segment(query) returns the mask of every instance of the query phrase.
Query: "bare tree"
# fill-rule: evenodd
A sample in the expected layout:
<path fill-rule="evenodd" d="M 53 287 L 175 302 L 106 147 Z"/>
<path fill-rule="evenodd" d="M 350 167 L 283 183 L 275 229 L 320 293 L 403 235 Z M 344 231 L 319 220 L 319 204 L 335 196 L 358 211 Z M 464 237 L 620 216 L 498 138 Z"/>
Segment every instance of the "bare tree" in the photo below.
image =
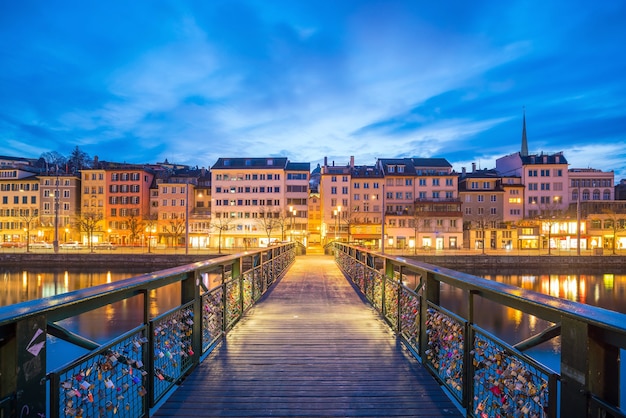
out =
<path fill-rule="evenodd" d="M 356 225 L 360 224 L 360 220 L 356 212 L 349 210 L 348 211 L 342 212 L 339 218 L 339 229 L 341 232 L 341 224 L 345 225 L 347 228 L 347 242 L 351 242 L 351 228 Z"/>
<path fill-rule="evenodd" d="M 547 244 L 548 248 L 548 255 L 551 255 L 551 236 L 553 227 L 559 223 L 560 219 L 559 219 L 563 212 L 560 199 L 556 197 L 552 201 L 540 204 L 539 207 L 539 217 L 541 221 L 541 226 L 542 230 L 547 230 L 548 236 L 548 240 Z"/>
<path fill-rule="evenodd" d="M 424 211 L 424 206 L 420 205 L 416 202 L 413 206 L 413 210 L 410 214 L 409 221 L 409 227 L 413 228 L 414 237 L 413 235 L 414 243 L 414 254 L 415 256 L 418 245 L 418 234 L 424 221 L 425 215 L 427 212 Z"/>
<path fill-rule="evenodd" d="M 130 232 L 130 237 L 131 242 L 135 243 L 144 229 L 145 225 L 144 221 L 136 216 L 132 211 L 131 214 L 126 218 L 125 223 L 126 221 L 127 228 Z"/>
<path fill-rule="evenodd" d="M 83 213 L 77 219 L 75 223 L 78 230 L 86 233 L 88 237 L 88 244 L 91 252 L 94 252 L 93 245 L 93 239 L 94 233 L 101 230 L 100 222 L 103 218 L 102 212 L 90 210 Z"/>
<path fill-rule="evenodd" d="M 176 219 L 172 219 L 167 223 L 169 224 L 164 227 L 164 231 L 169 234 L 172 239 L 173 244 L 177 250 L 179 242 L 180 237 L 184 234 L 185 230 L 185 219 Z"/>
<path fill-rule="evenodd" d="M 66 164 L 67 160 L 63 155 L 56 151 L 49 152 L 45 152 L 41 154 L 40 158 L 44 160 L 45 164 L 46 171 L 48 173 L 54 169 L 56 171 L 59 167 L 63 167 Z"/>
<path fill-rule="evenodd" d="M 69 167 L 69 172 L 75 173 L 84 168 L 87 168 L 91 166 L 91 159 L 87 153 L 83 151 L 77 146 L 76 146 L 67 159 L 67 163 Z"/>
<path fill-rule="evenodd" d="M 221 216 L 216 218 L 211 222 L 210 227 L 212 229 L 216 229 L 218 232 L 218 253 L 221 253 L 222 245 L 222 233 L 230 229 L 230 224 L 232 223 L 232 219 L 228 215 L 227 213 L 224 213 L 225 216 Z"/>
<path fill-rule="evenodd" d="M 488 213 L 479 213 L 479 214 L 467 216 L 464 225 L 465 229 L 469 230 L 473 230 L 480 234 L 476 237 L 481 239 L 482 247 L 482 254 L 485 254 L 486 248 L 486 236 L 488 231 L 497 228 L 500 221 L 501 220 L 499 216 L 494 214 Z"/>
<path fill-rule="evenodd" d="M 148 253 L 152 252 L 151 251 L 151 246 L 152 234 L 154 231 L 156 227 L 158 219 L 158 214 L 154 213 L 144 215 L 143 220 L 143 224 L 148 232 Z"/>
<path fill-rule="evenodd" d="M 619 233 L 626 231 L 626 214 L 618 212 L 612 209 L 606 208 L 602 210 L 602 216 L 593 219 L 602 223 L 603 229 L 606 228 L 611 230 L 613 238 L 612 241 L 612 254 L 616 255 L 617 238 Z"/>
<path fill-rule="evenodd" d="M 288 228 L 289 223 L 289 218 L 288 211 L 286 210 L 284 211 L 276 211 L 273 213 L 273 217 L 276 227 L 280 229 L 281 233 L 281 240 L 284 241 L 286 240 L 286 231 Z"/>
<path fill-rule="evenodd" d="M 283 235 L 284 233 L 284 221 L 282 224 L 278 216 L 278 212 L 272 211 L 270 207 L 265 206 L 261 206 L 259 209 L 259 218 L 257 218 L 257 222 L 262 230 L 264 230 L 267 236 L 268 240 L 268 245 L 270 241 L 272 233 L 275 229 L 282 227 Z M 284 241 L 284 234 L 283 239 Z"/>
<path fill-rule="evenodd" d="M 30 234 L 31 228 L 36 226 L 39 220 L 39 213 L 37 208 L 33 207 L 32 208 L 20 209 L 19 212 L 19 221 L 25 225 L 26 235 L 26 252 L 30 252 Z"/>

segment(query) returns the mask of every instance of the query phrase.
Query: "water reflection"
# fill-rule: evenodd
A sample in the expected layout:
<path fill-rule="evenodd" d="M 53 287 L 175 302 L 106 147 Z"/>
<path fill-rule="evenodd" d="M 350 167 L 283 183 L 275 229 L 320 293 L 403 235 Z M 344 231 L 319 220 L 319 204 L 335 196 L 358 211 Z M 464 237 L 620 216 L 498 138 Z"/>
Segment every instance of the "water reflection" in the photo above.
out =
<path fill-rule="evenodd" d="M 488 279 L 560 298 L 592 305 L 626 314 L 626 274 L 541 274 L 524 272 L 512 273 L 494 273 L 482 271 L 465 271 L 468 273 Z M 474 318 L 477 325 L 506 342 L 513 345 L 535 335 L 554 324 L 515 309 L 497 304 L 476 295 L 474 301 Z M 560 368 L 559 357 L 561 349 L 558 337 L 525 352 L 558 372 Z M 453 312 L 463 316 L 468 315 L 467 292 L 443 284 L 442 289 L 442 305 Z"/>
<path fill-rule="evenodd" d="M 466 271 L 472 274 L 503 283 L 569 300 L 576 301 L 620 312 L 626 314 L 626 274 L 538 274 L 530 272 L 502 272 Z M 110 283 L 145 273 L 144 271 L 128 269 L 121 271 L 51 270 L 5 270 L 0 272 L 4 285 L 0 293 L 0 307 L 26 301 L 60 294 L 101 284 Z M 102 344 L 142 323 L 144 306 L 142 294 L 63 321 L 59 324 L 72 332 Z M 492 333 L 504 341 L 514 344 L 532 336 L 552 325 L 532 315 L 525 314 L 517 310 L 495 304 L 480 297 L 476 297 L 474 308 L 476 325 Z M 148 316 L 154 317 L 177 306 L 180 301 L 179 282 L 148 293 Z M 442 303 L 444 307 L 462 315 L 467 315 L 467 294 L 460 289 L 442 286 Z M 66 353 L 81 354 L 81 350 L 50 337 L 49 357 L 67 358 Z M 531 355 L 540 360 L 546 356 L 552 358 L 560 351 L 560 340 L 556 338 L 530 351 Z M 220 277 L 207 275 L 202 278 L 208 288 L 214 287 Z M 410 277 L 411 283 L 415 286 L 419 281 L 418 277 Z M 547 362 L 553 368 L 558 371 L 558 362 Z M 51 365 L 58 365 L 53 360 Z"/>

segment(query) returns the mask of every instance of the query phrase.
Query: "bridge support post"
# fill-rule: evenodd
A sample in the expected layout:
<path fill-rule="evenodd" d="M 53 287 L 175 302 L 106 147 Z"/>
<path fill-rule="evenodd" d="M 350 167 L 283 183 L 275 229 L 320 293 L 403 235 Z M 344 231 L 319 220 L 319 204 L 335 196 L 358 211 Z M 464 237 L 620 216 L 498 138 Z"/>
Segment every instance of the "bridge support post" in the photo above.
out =
<path fill-rule="evenodd" d="M 590 395 L 594 395 L 607 403 L 614 405 L 619 405 L 619 369 L 619 349 L 602 341 L 595 335 L 600 331 L 588 323 L 563 317 L 561 324 L 561 416 L 577 418 L 578 417 L 597 416 L 597 412 L 591 410 Z"/>
<path fill-rule="evenodd" d="M 9 382 L 15 382 L 15 387 L 11 389 L 16 392 L 15 416 L 46 416 L 46 410 L 46 321 L 45 316 L 41 315 L 17 322 L 14 327 L 15 332 L 8 342 L 3 343 L 1 366 L 0 367 L 3 373 L 1 381 L 4 387 L 5 379 Z M 8 348 L 9 355 L 5 357 L 4 347 Z M 3 375 L 5 371 L 9 372 L 8 376 Z"/>
<path fill-rule="evenodd" d="M 425 286 L 422 295 L 422 299 L 420 305 L 420 336 L 419 353 L 424 363 L 425 361 L 425 348 L 427 345 L 428 337 L 426 332 L 427 330 L 426 322 L 428 317 L 428 302 L 431 302 L 438 306 L 440 305 L 440 282 L 435 279 L 435 275 L 433 273 L 427 272 L 425 278 Z"/>
<path fill-rule="evenodd" d="M 193 301 L 193 308 L 192 343 L 193 356 L 192 356 L 194 368 L 199 363 L 202 350 L 202 299 L 200 296 L 200 273 L 196 272 L 190 272 L 185 279 L 181 281 L 181 305 Z"/>

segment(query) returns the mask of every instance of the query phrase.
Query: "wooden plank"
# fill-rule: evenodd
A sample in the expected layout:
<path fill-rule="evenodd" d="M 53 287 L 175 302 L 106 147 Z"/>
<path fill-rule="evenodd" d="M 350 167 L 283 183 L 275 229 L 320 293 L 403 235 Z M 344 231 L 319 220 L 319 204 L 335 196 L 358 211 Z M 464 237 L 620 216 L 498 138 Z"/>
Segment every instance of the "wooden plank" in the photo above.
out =
<path fill-rule="evenodd" d="M 285 277 L 261 299 L 229 334 L 225 341 L 196 369 L 155 413 L 155 417 L 264 416 L 322 416 L 329 417 L 363 416 L 462 417 L 461 413 L 444 393 L 435 380 L 402 346 L 373 308 L 360 298 L 336 266 L 331 256 L 304 256 L 298 258 Z"/>

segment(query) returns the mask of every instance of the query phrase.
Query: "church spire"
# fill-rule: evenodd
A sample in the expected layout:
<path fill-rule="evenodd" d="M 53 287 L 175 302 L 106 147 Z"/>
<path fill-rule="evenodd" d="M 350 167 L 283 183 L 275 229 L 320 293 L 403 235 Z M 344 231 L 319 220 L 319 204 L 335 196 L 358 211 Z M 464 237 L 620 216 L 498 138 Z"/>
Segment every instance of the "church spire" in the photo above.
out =
<path fill-rule="evenodd" d="M 525 108 L 524 106 L 523 117 L 523 123 L 522 140 L 520 156 L 524 157 L 528 156 L 528 147 L 527 138 L 526 127 L 525 112 Z"/>

